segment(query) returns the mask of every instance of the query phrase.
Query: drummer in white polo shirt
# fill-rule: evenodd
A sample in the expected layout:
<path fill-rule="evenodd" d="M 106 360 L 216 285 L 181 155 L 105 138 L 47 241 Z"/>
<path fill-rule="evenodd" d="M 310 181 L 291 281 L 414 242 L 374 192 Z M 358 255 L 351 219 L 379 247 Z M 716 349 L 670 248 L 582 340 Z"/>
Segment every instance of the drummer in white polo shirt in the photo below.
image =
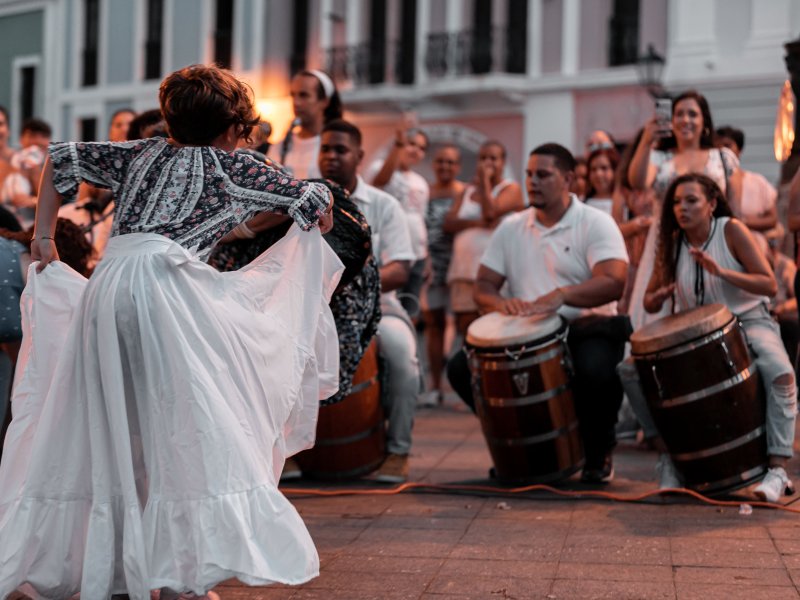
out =
<path fill-rule="evenodd" d="M 419 392 L 419 365 L 417 359 L 416 338 L 409 317 L 398 300 L 396 290 L 401 288 L 408 280 L 410 265 L 415 258 L 405 214 L 399 202 L 392 196 L 366 183 L 356 172 L 363 157 L 361 133 L 357 127 L 344 120 L 335 120 L 325 125 L 322 131 L 319 165 L 322 176 L 339 184 L 350 192 L 350 196 L 364 215 L 372 231 L 373 250 L 378 261 L 381 281 L 381 305 L 382 315 L 378 330 L 379 336 L 379 350 L 387 371 L 382 397 L 387 416 L 387 457 L 375 476 L 377 482 L 400 483 L 407 479 L 409 454 L 414 413 Z"/>
<path fill-rule="evenodd" d="M 509 217 L 498 226 L 482 259 L 475 288 L 475 299 L 483 313 L 496 311 L 511 315 L 523 315 L 558 312 L 571 323 L 567 341 L 573 360 L 575 373 L 572 385 L 586 458 L 582 481 L 589 483 L 605 483 L 613 478 L 612 449 L 616 445 L 614 429 L 623 391 L 615 372 L 616 363 L 621 359 L 630 327 L 627 317 L 617 317 L 616 304 L 624 289 L 628 258 L 623 238 L 614 220 L 608 215 L 579 201 L 568 189 L 574 177 L 575 159 L 565 147 L 551 143 L 537 147 L 530 155 L 526 172 L 526 184 L 531 208 Z M 448 376 L 453 387 L 470 406 L 474 407 L 465 353 L 455 354 L 448 365 Z M 501 295 L 503 284 L 508 285 L 508 293 Z"/>

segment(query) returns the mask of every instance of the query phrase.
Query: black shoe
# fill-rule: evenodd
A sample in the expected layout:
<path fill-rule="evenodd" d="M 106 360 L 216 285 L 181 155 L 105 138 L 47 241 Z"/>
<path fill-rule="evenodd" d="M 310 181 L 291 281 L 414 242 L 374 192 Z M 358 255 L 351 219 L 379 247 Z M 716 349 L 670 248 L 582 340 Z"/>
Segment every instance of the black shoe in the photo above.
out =
<path fill-rule="evenodd" d="M 613 465 L 612 454 L 609 452 L 602 457 L 602 462 L 598 465 L 596 460 L 587 460 L 581 475 L 581 482 L 591 484 L 603 484 L 608 483 L 613 480 L 614 474 L 614 469 Z"/>

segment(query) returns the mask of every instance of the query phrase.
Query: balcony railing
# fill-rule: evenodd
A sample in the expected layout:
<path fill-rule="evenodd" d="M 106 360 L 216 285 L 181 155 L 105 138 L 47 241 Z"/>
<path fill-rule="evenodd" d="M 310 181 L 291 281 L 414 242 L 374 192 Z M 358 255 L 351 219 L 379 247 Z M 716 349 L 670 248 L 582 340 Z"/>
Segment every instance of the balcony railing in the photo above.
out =
<path fill-rule="evenodd" d="M 526 39 L 524 29 L 497 27 L 483 31 L 466 30 L 455 32 L 439 32 L 429 34 L 423 53 L 416 49 L 417 60 L 422 60 L 426 73 L 433 78 L 460 77 L 493 73 L 507 73 L 524 74 L 526 70 Z M 375 48 L 366 43 L 329 49 L 327 56 L 327 69 L 338 82 L 349 82 L 356 87 L 384 83 L 413 84 L 413 71 L 405 61 L 409 48 L 398 41 L 388 41 L 385 48 Z"/>

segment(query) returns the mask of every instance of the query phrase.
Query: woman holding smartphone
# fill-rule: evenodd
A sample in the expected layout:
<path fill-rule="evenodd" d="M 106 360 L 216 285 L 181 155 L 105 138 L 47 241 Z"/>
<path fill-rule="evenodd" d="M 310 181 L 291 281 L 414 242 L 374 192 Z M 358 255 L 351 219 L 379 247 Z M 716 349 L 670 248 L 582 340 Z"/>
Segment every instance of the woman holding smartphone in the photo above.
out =
<path fill-rule="evenodd" d="M 713 143 L 714 133 L 713 121 L 707 101 L 703 95 L 693 90 L 688 90 L 676 97 L 672 104 L 672 120 L 667 128 L 657 116 L 645 124 L 644 130 L 628 169 L 628 179 L 633 189 L 644 190 L 651 188 L 655 191 L 655 201 L 660 205 L 669 186 L 677 177 L 689 173 L 701 173 L 711 178 L 723 191 L 735 214 L 741 187 L 739 161 L 733 152 L 726 148 L 715 148 Z M 645 313 L 643 304 L 646 288 L 652 274 L 656 251 L 656 240 L 661 210 L 656 207 L 632 291 L 629 312 L 633 328 L 637 329 L 665 314 L 664 310 L 654 314 Z"/>

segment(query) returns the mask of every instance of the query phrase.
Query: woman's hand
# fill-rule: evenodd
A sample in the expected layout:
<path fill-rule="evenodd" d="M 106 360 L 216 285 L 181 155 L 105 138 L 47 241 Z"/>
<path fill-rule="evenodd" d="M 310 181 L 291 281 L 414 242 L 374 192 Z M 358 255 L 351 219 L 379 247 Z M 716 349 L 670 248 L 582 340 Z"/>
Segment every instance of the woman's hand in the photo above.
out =
<path fill-rule="evenodd" d="M 333 227 L 333 217 L 332 213 L 334 202 L 334 197 L 331 191 L 328 189 L 329 202 L 327 207 L 319 219 L 318 225 L 322 234 L 328 233 Z"/>
<path fill-rule="evenodd" d="M 49 238 L 33 238 L 31 245 L 31 257 L 33 261 L 40 261 L 36 269 L 39 273 L 51 262 L 59 260 L 59 255 L 56 248 L 55 241 Z"/>
<path fill-rule="evenodd" d="M 673 295 L 676 287 L 675 282 L 668 285 L 659 287 L 652 291 L 645 293 L 644 305 L 647 312 L 654 313 L 659 311 L 662 307 L 665 301 Z"/>
<path fill-rule="evenodd" d="M 721 275 L 721 270 L 719 266 L 709 254 L 698 248 L 690 248 L 689 252 L 693 259 L 712 275 L 719 276 Z"/>

